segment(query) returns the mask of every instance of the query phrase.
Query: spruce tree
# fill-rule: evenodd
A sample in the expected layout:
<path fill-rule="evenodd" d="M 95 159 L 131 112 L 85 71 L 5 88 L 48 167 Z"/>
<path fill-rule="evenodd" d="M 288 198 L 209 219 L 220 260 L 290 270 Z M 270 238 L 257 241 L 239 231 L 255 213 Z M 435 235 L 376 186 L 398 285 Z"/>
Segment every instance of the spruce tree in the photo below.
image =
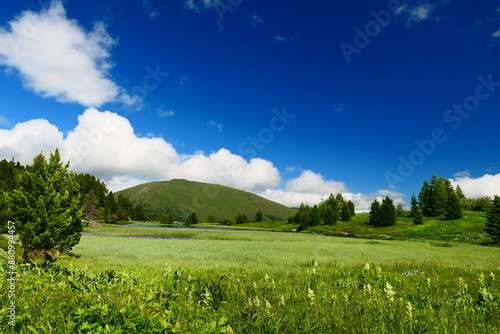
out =
<path fill-rule="evenodd" d="M 216 222 L 216 218 L 213 214 L 209 214 L 207 217 L 206 222 L 210 224 L 215 224 Z"/>
<path fill-rule="evenodd" d="M 337 222 L 338 218 L 335 214 L 334 210 L 331 206 L 327 204 L 322 202 L 319 207 L 319 211 L 321 219 L 324 223 L 325 224 L 329 225 L 334 224 Z"/>
<path fill-rule="evenodd" d="M 75 173 L 69 171 L 69 163 L 63 165 L 59 151 L 57 148 L 47 161 L 43 154 L 37 155 L 34 159 L 33 163 L 21 176 L 19 189 L 14 190 L 11 194 L 13 212 L 13 216 L 17 222 L 17 233 L 24 249 L 23 262 L 28 262 L 30 253 L 35 250 L 57 250 L 63 252 L 67 252 L 80 241 L 82 228 L 82 212 L 80 204 L 80 192 Z"/>
<path fill-rule="evenodd" d="M 430 185 L 427 180 L 423 180 L 423 185 L 419 194 L 419 204 L 421 209 L 424 216 L 430 216 L 431 212 L 431 189 Z"/>
<path fill-rule="evenodd" d="M 404 217 L 405 215 L 405 211 L 403 206 L 402 203 L 398 203 L 396 207 L 396 216 L 399 217 Z"/>
<path fill-rule="evenodd" d="M 262 212 L 260 210 L 258 211 L 257 212 L 255 216 L 255 222 L 259 222 L 263 221 L 264 217 Z"/>
<path fill-rule="evenodd" d="M 496 243 L 500 243 L 500 196 L 495 196 L 491 207 L 487 213 L 487 219 L 485 229 L 486 233 L 488 233 Z"/>
<path fill-rule="evenodd" d="M 315 226 L 320 225 L 321 218 L 320 217 L 319 210 L 317 205 L 314 205 L 311 210 L 311 219 L 310 226 Z"/>
<path fill-rule="evenodd" d="M 194 212 L 193 212 L 186 218 L 185 225 L 190 225 L 197 224 L 199 222 L 198 219 L 197 214 Z"/>
<path fill-rule="evenodd" d="M 463 200 L 466 198 L 460 186 L 458 185 L 457 184 L 455 191 L 455 192 L 460 200 L 462 201 Z"/>
<path fill-rule="evenodd" d="M 96 221 L 98 217 L 97 200 L 94 193 L 93 189 L 90 189 L 89 193 L 86 196 L 83 202 L 83 219 L 87 221 L 88 223 L 92 223 Z"/>
<path fill-rule="evenodd" d="M 354 217 L 355 215 L 355 205 L 353 201 L 351 200 L 350 199 L 347 203 L 350 211 L 351 217 Z"/>
<path fill-rule="evenodd" d="M 430 206 L 431 212 L 431 216 L 437 216 L 442 215 L 446 213 L 446 207 L 447 199 L 450 194 L 449 188 L 448 186 L 449 180 L 444 178 L 433 175 L 431 179 L 431 201 Z"/>
<path fill-rule="evenodd" d="M 373 200 L 375 201 L 371 203 L 371 207 L 369 219 L 369 223 L 370 225 L 379 226 L 380 222 L 380 202 L 377 201 L 379 200 Z"/>
<path fill-rule="evenodd" d="M 448 220 L 455 220 L 463 218 L 463 214 L 462 205 L 457 195 L 453 192 L 447 199 L 446 208 L 445 218 Z"/>
<path fill-rule="evenodd" d="M 413 219 L 413 224 L 418 225 L 424 224 L 423 223 L 423 216 L 421 211 L 418 205 L 418 202 L 415 195 L 413 194 L 412 193 L 411 204 L 411 216 Z"/>
<path fill-rule="evenodd" d="M 344 221 L 350 221 L 351 219 L 351 212 L 349 206 L 345 201 L 342 206 L 341 213 L 341 220 Z"/>
<path fill-rule="evenodd" d="M 390 197 L 386 196 L 386 198 L 382 200 L 382 203 L 380 207 L 379 218 L 380 216 L 379 225 L 380 226 L 394 226 L 396 222 L 396 209 L 393 203 L 393 201 Z"/>

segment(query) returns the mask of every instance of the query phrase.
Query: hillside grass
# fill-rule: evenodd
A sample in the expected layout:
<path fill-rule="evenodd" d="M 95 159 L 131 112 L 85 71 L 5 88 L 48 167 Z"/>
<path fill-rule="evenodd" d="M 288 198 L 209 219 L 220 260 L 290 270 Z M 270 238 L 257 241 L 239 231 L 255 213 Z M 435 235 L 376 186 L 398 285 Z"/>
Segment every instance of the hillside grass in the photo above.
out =
<path fill-rule="evenodd" d="M 296 212 L 295 210 L 263 198 L 251 193 L 219 185 L 177 179 L 169 181 L 162 181 L 146 183 L 117 192 L 115 196 L 121 194 L 127 197 L 132 203 L 145 205 L 149 211 L 156 213 L 167 213 L 172 210 L 180 221 L 195 211 L 201 221 L 205 221 L 210 214 L 214 215 L 217 220 L 229 219 L 233 220 L 239 214 L 246 214 L 251 220 L 259 210 L 266 216 L 266 220 L 274 220 L 285 219 Z"/>

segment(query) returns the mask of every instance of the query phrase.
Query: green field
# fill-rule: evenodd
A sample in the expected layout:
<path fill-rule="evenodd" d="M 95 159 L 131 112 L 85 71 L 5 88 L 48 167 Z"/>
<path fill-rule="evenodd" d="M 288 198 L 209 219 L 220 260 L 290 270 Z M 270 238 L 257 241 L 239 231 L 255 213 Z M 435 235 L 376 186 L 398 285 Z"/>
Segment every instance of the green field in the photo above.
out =
<path fill-rule="evenodd" d="M 80 244 L 74 248 L 72 258 L 59 260 L 58 264 L 39 268 L 23 269 L 17 283 L 17 326 L 14 332 L 2 319 L 0 331 L 24 333 L 495 333 L 500 326 L 500 248 L 457 243 L 446 243 L 431 241 L 397 241 L 330 237 L 316 234 L 194 229 L 166 229 L 139 227 L 108 226 L 86 231 L 108 235 L 132 234 L 182 236 L 190 239 L 146 239 L 109 236 L 83 236 Z M 2 293 L 1 302 L 6 302 L 6 293 Z"/>

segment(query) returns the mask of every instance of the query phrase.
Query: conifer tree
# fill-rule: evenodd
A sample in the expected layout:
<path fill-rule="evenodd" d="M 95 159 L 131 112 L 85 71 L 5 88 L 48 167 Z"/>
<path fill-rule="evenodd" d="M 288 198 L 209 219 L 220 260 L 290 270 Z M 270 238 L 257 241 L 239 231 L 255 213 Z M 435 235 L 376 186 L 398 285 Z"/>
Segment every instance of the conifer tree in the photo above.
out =
<path fill-rule="evenodd" d="M 185 225 L 190 225 L 197 224 L 199 222 L 198 219 L 197 214 L 194 212 L 193 212 L 186 218 Z"/>
<path fill-rule="evenodd" d="M 260 210 L 258 211 L 257 212 L 255 216 L 255 222 L 260 222 L 262 221 L 264 217 L 262 212 Z"/>
<path fill-rule="evenodd" d="M 24 249 L 23 262 L 28 262 L 30 253 L 35 250 L 57 250 L 63 252 L 67 252 L 80 241 L 82 228 L 82 212 L 80 204 L 80 192 L 75 173 L 69 171 L 69 163 L 63 165 L 59 151 L 57 148 L 47 161 L 42 153 L 35 157 L 32 165 L 21 176 L 19 189 L 14 190 L 11 194 L 13 212 L 13 216 L 17 222 L 17 232 Z"/>
<path fill-rule="evenodd" d="M 415 195 L 413 194 L 412 193 L 411 204 L 411 212 L 410 214 L 413 219 L 413 223 L 416 225 L 420 225 L 423 224 L 423 216 L 421 211 L 418 205 L 418 202 Z"/>
<path fill-rule="evenodd" d="M 88 193 L 83 202 L 83 219 L 90 223 L 94 222 L 96 221 L 98 217 L 97 200 L 94 193 L 93 189 L 90 189 L 89 193 Z"/>
<path fill-rule="evenodd" d="M 380 207 L 379 218 L 379 225 L 377 226 L 394 226 L 396 222 L 396 209 L 393 203 L 393 201 L 390 197 L 386 196 L 386 198 L 382 200 L 382 203 Z"/>
<path fill-rule="evenodd" d="M 495 196 L 491 207 L 487 213 L 487 219 L 485 229 L 486 233 L 488 233 L 496 243 L 500 243 L 500 196 Z"/>
<path fill-rule="evenodd" d="M 424 216 L 430 216 L 431 212 L 431 188 L 427 180 L 423 180 L 423 185 L 419 194 L 419 204 L 421 209 Z"/>
<path fill-rule="evenodd" d="M 457 184 L 455 191 L 455 192 L 457 195 L 457 196 L 461 201 L 465 199 L 466 198 L 460 186 L 458 185 Z"/>
<path fill-rule="evenodd" d="M 462 204 L 461 204 L 460 200 L 457 195 L 453 192 L 447 199 L 446 208 L 445 218 L 448 220 L 456 220 L 462 218 L 463 216 Z"/>
<path fill-rule="evenodd" d="M 209 214 L 207 217 L 206 222 L 210 224 L 215 224 L 216 222 L 216 218 L 213 214 Z"/>
<path fill-rule="evenodd" d="M 370 225 L 379 226 L 380 222 L 380 203 L 378 200 L 374 200 L 371 204 L 371 207 L 369 219 L 369 223 Z"/>
<path fill-rule="evenodd" d="M 347 203 L 350 211 L 351 217 L 354 217 L 355 215 L 355 205 L 353 201 L 351 200 L 350 199 Z"/>
<path fill-rule="evenodd" d="M 402 203 L 398 203 L 396 207 L 396 216 L 399 217 L 404 217 L 405 215 L 405 211 L 403 206 Z"/>
<path fill-rule="evenodd" d="M 450 189 L 448 186 L 449 180 L 444 178 L 433 175 L 431 179 L 431 201 L 430 206 L 431 212 L 430 212 L 432 216 L 437 216 L 442 215 L 446 213 L 446 207 L 447 199 L 450 194 Z"/>
<path fill-rule="evenodd" d="M 349 207 L 347 203 L 348 202 L 344 202 L 342 206 L 341 213 L 341 220 L 344 221 L 350 221 L 351 219 L 351 212 Z"/>

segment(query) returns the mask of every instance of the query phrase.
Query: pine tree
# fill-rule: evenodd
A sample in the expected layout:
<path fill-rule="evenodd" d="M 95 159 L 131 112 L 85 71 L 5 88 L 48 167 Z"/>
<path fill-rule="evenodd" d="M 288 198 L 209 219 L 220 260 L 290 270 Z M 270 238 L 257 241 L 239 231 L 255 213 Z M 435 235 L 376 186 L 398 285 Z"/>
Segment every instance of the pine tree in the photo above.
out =
<path fill-rule="evenodd" d="M 96 221 L 98 217 L 97 200 L 94 193 L 93 189 L 92 188 L 86 196 L 83 202 L 83 219 L 87 221 L 88 223 L 92 223 Z"/>
<path fill-rule="evenodd" d="M 315 226 L 320 225 L 321 220 L 318 207 L 319 206 L 315 205 L 311 208 L 311 217 L 310 226 Z"/>
<path fill-rule="evenodd" d="M 256 213 L 255 218 L 255 222 L 260 222 L 262 221 L 264 217 L 262 212 L 260 210 Z"/>
<path fill-rule="evenodd" d="M 496 243 L 500 243 L 500 196 L 495 196 L 491 207 L 487 213 L 487 220 L 485 228 L 486 233 L 488 233 Z"/>
<path fill-rule="evenodd" d="M 431 179 L 431 200 L 430 207 L 432 216 L 438 216 L 442 215 L 446 213 L 446 205 L 447 199 L 450 193 L 448 184 L 449 180 L 444 178 L 433 175 Z"/>
<path fill-rule="evenodd" d="M 35 250 L 57 250 L 63 252 L 67 252 L 80 241 L 83 226 L 81 221 L 82 213 L 80 202 L 80 189 L 75 174 L 69 171 L 69 163 L 63 165 L 59 151 L 57 148 L 47 161 L 42 153 L 35 157 L 32 165 L 21 176 L 19 189 L 14 190 L 11 194 L 13 214 L 17 221 L 17 233 L 24 249 L 23 262 L 28 262 L 30 253 Z"/>
<path fill-rule="evenodd" d="M 185 225 L 190 225 L 197 224 L 198 222 L 198 218 L 196 213 L 194 212 L 193 212 L 186 218 Z"/>
<path fill-rule="evenodd" d="M 216 222 L 216 218 L 213 214 L 209 214 L 207 217 L 206 222 L 210 224 L 215 224 Z"/>
<path fill-rule="evenodd" d="M 414 210 L 415 208 L 420 209 L 418 200 L 417 199 L 414 193 L 413 192 L 411 197 L 410 204 L 410 217 L 414 218 Z"/>
<path fill-rule="evenodd" d="M 116 214 L 117 210 L 117 206 L 114 194 L 112 193 L 114 192 L 110 192 L 106 197 L 106 206 L 109 210 L 109 214 L 112 215 Z"/>
<path fill-rule="evenodd" d="M 133 207 L 132 215 L 132 219 L 136 221 L 147 221 L 148 219 L 148 214 L 145 207 L 141 204 L 138 204 Z"/>
<path fill-rule="evenodd" d="M 341 220 L 344 221 L 350 221 L 351 219 L 351 212 L 349 207 L 347 203 L 345 201 L 342 206 L 341 213 Z"/>
<path fill-rule="evenodd" d="M 419 194 L 419 204 L 421 209 L 424 216 L 430 216 L 431 212 L 431 199 L 430 201 L 431 195 L 431 188 L 427 180 L 423 180 L 423 185 Z"/>
<path fill-rule="evenodd" d="M 466 198 L 460 186 L 457 184 L 455 191 L 458 197 L 461 201 L 465 199 Z"/>
<path fill-rule="evenodd" d="M 396 216 L 401 218 L 405 216 L 405 211 L 403 206 L 402 203 L 398 203 L 396 207 Z"/>
<path fill-rule="evenodd" d="M 323 222 L 328 225 L 335 224 L 338 220 L 335 214 L 334 210 L 330 205 L 323 203 L 321 203 L 319 207 L 320 216 Z"/>
<path fill-rule="evenodd" d="M 419 225 L 423 224 L 423 216 L 421 211 L 418 205 L 418 202 L 415 195 L 413 194 L 412 193 L 411 202 L 411 210 L 410 214 L 413 219 L 413 223 L 416 225 Z"/>
<path fill-rule="evenodd" d="M 116 214 L 119 220 L 129 220 L 133 212 L 133 205 L 128 198 L 121 194 L 118 195 L 117 205 L 117 209 Z"/>
<path fill-rule="evenodd" d="M 351 217 L 354 217 L 355 215 L 355 205 L 353 201 L 351 200 L 350 199 L 347 203 L 350 211 Z"/>
<path fill-rule="evenodd" d="M 236 216 L 235 219 L 236 224 L 241 224 L 248 223 L 248 216 L 247 218 L 246 214 L 240 214 Z"/>
<path fill-rule="evenodd" d="M 463 218 L 463 214 L 462 205 L 457 195 L 453 192 L 447 199 L 446 208 L 445 218 L 448 220 L 455 220 Z"/>
<path fill-rule="evenodd" d="M 373 200 L 375 201 L 371 203 L 371 207 L 369 219 L 369 223 L 370 225 L 379 226 L 380 222 L 380 202 L 377 200 Z"/>
<path fill-rule="evenodd" d="M 394 226 L 396 222 L 396 209 L 393 203 L 393 201 L 390 197 L 386 196 L 386 198 L 382 200 L 382 203 L 380 207 L 379 218 L 380 216 L 379 226 Z"/>

